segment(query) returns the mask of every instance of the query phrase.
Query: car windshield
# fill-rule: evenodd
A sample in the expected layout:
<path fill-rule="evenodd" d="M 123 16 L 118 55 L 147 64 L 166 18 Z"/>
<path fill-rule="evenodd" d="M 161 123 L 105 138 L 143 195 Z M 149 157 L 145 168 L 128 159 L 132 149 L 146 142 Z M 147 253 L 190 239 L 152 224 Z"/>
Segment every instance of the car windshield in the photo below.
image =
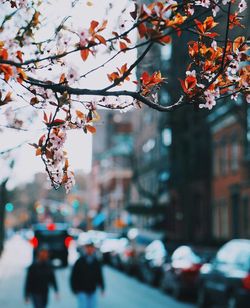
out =
<path fill-rule="evenodd" d="M 36 230 L 35 235 L 38 239 L 40 244 L 41 243 L 51 244 L 60 242 L 64 243 L 64 240 L 67 235 L 66 231 L 48 231 L 44 230 L 42 231 L 37 231 Z"/>
<path fill-rule="evenodd" d="M 182 246 L 178 248 L 173 252 L 172 259 L 173 261 L 182 260 L 188 261 L 194 263 L 199 263 L 201 262 L 201 258 L 196 254 L 194 252 L 190 247 L 186 246 Z"/>
<path fill-rule="evenodd" d="M 241 242 L 230 242 L 226 244 L 218 251 L 218 252 L 216 256 L 216 262 L 219 263 L 234 264 L 238 267 L 244 270 L 249 270 L 250 268 L 250 245 L 249 243 Z"/>

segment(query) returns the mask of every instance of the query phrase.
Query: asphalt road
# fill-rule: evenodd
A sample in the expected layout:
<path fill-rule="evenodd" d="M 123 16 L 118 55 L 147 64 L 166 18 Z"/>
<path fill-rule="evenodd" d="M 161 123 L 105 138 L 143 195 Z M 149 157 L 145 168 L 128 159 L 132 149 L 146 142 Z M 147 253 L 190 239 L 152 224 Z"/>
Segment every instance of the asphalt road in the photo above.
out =
<path fill-rule="evenodd" d="M 196 306 L 189 303 L 175 301 L 173 298 L 164 294 L 158 290 L 150 287 L 130 277 L 111 268 L 105 267 L 104 272 L 107 288 L 104 296 L 99 296 L 99 308 L 190 308 Z M 5 250 L 0 260 L 0 308 L 28 308 L 32 306 L 25 304 L 23 300 L 23 285 L 26 267 L 31 263 L 31 247 L 27 242 L 17 235 L 7 242 L 5 246 Z M 58 281 L 60 292 L 60 299 L 56 301 L 52 290 L 50 294 L 50 304 L 48 308 L 72 308 L 76 307 L 76 301 L 69 288 L 69 284 L 70 266 L 69 268 L 56 270 L 56 276 Z M 73 263 L 78 256 L 72 248 L 70 255 L 70 262 Z"/>

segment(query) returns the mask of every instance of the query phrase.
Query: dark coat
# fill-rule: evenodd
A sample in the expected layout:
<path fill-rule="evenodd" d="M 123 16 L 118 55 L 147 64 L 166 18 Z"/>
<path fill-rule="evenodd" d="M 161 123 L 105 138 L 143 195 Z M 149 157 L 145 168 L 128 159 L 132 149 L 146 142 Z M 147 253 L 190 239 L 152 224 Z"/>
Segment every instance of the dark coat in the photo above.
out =
<path fill-rule="evenodd" d="M 55 290 L 57 293 L 58 289 L 56 279 L 54 273 L 53 267 L 48 263 L 46 263 L 34 262 L 28 269 L 25 284 L 25 297 L 27 298 L 34 294 L 37 294 L 47 296 L 48 294 L 49 286 L 52 286 Z"/>
<path fill-rule="evenodd" d="M 104 289 L 104 282 L 101 263 L 95 256 L 92 262 L 87 262 L 87 257 L 85 256 L 81 256 L 76 262 L 73 267 L 72 270 L 70 280 L 71 288 L 74 294 L 75 293 L 82 292 L 88 293 L 92 293 L 97 289 L 95 288 L 100 287 L 103 291 Z"/>

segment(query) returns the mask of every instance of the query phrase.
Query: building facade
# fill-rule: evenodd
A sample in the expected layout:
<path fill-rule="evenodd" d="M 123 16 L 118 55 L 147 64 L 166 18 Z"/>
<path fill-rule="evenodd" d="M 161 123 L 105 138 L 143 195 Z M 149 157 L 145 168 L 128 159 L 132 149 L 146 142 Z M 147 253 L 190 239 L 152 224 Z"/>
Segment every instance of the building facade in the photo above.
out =
<path fill-rule="evenodd" d="M 250 224 L 249 220 L 250 214 L 250 190 L 249 139 L 250 115 L 249 106 L 245 103 L 241 102 L 240 104 L 226 104 L 216 109 L 209 118 L 211 126 L 213 145 L 213 167 L 212 190 L 213 230 L 213 236 L 218 240 L 227 240 L 231 238 L 243 237 L 250 238 Z"/>

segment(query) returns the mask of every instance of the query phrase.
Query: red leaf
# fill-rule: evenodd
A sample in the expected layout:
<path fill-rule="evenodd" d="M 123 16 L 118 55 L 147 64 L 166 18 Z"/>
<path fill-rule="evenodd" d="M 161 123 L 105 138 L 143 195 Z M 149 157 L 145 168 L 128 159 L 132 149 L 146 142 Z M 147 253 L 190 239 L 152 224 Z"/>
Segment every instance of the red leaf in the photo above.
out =
<path fill-rule="evenodd" d="M 131 41 L 127 36 L 123 36 L 122 39 L 126 41 L 127 43 L 131 43 Z"/>
<path fill-rule="evenodd" d="M 22 57 L 23 53 L 22 52 L 18 50 L 16 53 L 16 57 L 20 60 L 21 64 L 23 61 Z"/>
<path fill-rule="evenodd" d="M 202 33 L 204 33 L 204 29 L 203 24 L 198 20 L 196 19 L 194 20 L 196 24 L 196 28 L 197 27 L 199 32 Z"/>
<path fill-rule="evenodd" d="M 131 16 L 135 21 L 137 17 L 137 5 L 135 2 L 135 10 L 131 12 L 130 13 Z"/>
<path fill-rule="evenodd" d="M 93 34 L 95 29 L 99 24 L 100 23 L 94 20 L 92 20 L 91 23 L 89 30 L 90 33 Z"/>
<path fill-rule="evenodd" d="M 85 127 L 89 132 L 93 134 L 96 133 L 96 128 L 90 125 L 85 125 Z"/>
<path fill-rule="evenodd" d="M 123 42 L 119 42 L 120 50 L 124 50 L 127 49 L 127 45 Z"/>
<path fill-rule="evenodd" d="M 150 80 L 150 74 L 149 76 L 148 72 L 143 72 L 143 74 L 142 74 L 140 79 L 141 79 L 143 84 L 147 84 Z"/>
<path fill-rule="evenodd" d="M 106 41 L 104 37 L 100 35 L 97 35 L 96 33 L 95 37 L 100 43 L 106 45 Z"/>
<path fill-rule="evenodd" d="M 2 60 L 7 60 L 8 58 L 8 53 L 7 49 L 3 48 L 1 48 L 0 51 L 0 58 L 4 59 Z"/>
<path fill-rule="evenodd" d="M 86 61 L 89 55 L 89 49 L 83 49 L 85 50 L 81 50 L 81 58 L 84 60 L 82 61 Z"/>
<path fill-rule="evenodd" d="M 205 33 L 205 36 L 212 38 L 213 38 L 219 35 L 218 33 L 214 32 L 212 33 Z"/>
<path fill-rule="evenodd" d="M 43 119 L 44 117 L 44 122 L 47 123 L 48 123 L 48 118 L 46 113 L 44 111 L 44 115 Z"/>
<path fill-rule="evenodd" d="M 41 136 L 38 142 L 38 144 L 41 148 L 42 147 L 45 136 L 45 134 Z"/>
<path fill-rule="evenodd" d="M 188 92 L 186 87 L 185 84 L 184 80 L 180 79 L 179 79 L 183 90 L 186 94 Z"/>
<path fill-rule="evenodd" d="M 164 36 L 164 37 L 160 39 L 160 42 L 167 44 L 171 42 L 171 37 L 168 35 Z"/>
<path fill-rule="evenodd" d="M 142 38 L 146 35 L 147 31 L 147 27 L 143 24 L 145 23 L 141 23 L 140 25 L 139 23 L 138 30 L 139 33 L 141 39 Z"/>
<path fill-rule="evenodd" d="M 57 126 L 61 125 L 65 123 L 65 120 L 60 119 L 56 119 L 52 122 L 47 124 L 49 125 L 47 126 Z"/>
<path fill-rule="evenodd" d="M 119 74 L 116 72 L 114 72 L 110 74 L 107 74 L 108 78 L 111 82 L 114 81 L 114 80 L 119 78 Z"/>

